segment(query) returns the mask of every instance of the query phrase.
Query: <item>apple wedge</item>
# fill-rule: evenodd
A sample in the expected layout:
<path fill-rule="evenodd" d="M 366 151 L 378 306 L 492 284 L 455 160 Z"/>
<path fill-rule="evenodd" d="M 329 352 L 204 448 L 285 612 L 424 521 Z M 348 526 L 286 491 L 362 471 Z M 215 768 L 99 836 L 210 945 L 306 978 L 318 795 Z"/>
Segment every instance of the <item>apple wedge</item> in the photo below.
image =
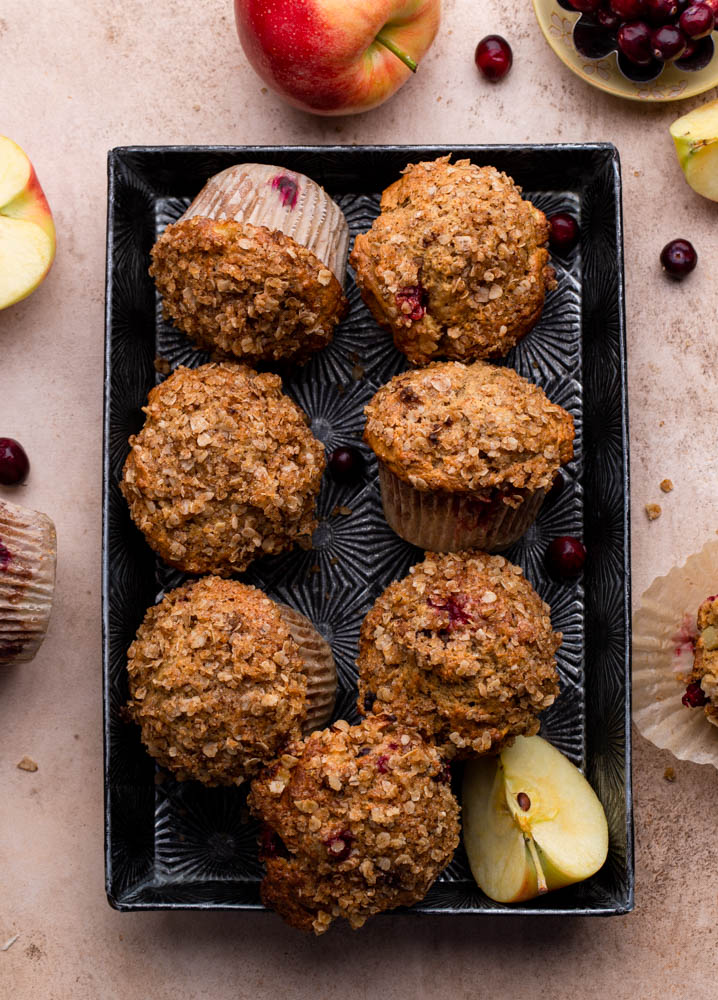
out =
<path fill-rule="evenodd" d="M 718 99 L 697 108 L 674 121 L 669 128 L 675 145 L 680 165 L 688 183 L 697 193 L 711 200 L 718 201 Z"/>
<path fill-rule="evenodd" d="M 578 769 L 562 754 L 541 737 L 520 737 L 497 757 L 480 757 L 465 766 L 463 789 L 463 823 L 464 841 L 472 872 L 480 888 L 493 900 L 503 903 L 520 902 L 588 878 L 603 866 L 608 853 L 608 829 L 604 810 L 594 791 Z"/>
<path fill-rule="evenodd" d="M 46 199 L 30 161 L 22 149 L 8 137 L 0 136 L 0 310 L 18 302 L 34 291 L 46 276 L 54 259 L 56 242 L 54 222 Z"/>

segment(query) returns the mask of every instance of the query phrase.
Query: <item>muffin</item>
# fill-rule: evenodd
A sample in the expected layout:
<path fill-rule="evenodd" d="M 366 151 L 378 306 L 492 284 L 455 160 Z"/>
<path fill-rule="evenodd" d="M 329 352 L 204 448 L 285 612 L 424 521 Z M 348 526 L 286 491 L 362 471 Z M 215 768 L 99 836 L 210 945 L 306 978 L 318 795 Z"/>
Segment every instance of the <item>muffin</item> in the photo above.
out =
<path fill-rule="evenodd" d="M 697 615 L 697 634 L 692 672 L 681 677 L 687 688 L 682 700 L 687 707 L 703 707 L 706 717 L 714 726 L 718 726 L 718 596 L 710 596 L 700 605 Z"/>
<path fill-rule="evenodd" d="M 496 552 L 507 547 L 522 535 L 534 520 L 560 466 L 573 458 L 573 418 L 563 408 L 550 402 L 542 390 L 508 368 L 498 368 L 479 361 L 467 366 L 454 361 L 400 374 L 380 389 L 365 408 L 367 419 L 364 438 L 377 456 L 385 517 L 394 531 L 412 544 L 434 551 L 457 551 L 474 547 Z"/>
<path fill-rule="evenodd" d="M 393 714 L 401 725 L 413 727 L 448 756 L 497 753 L 518 735 L 533 735 L 539 731 L 539 713 L 554 702 L 559 689 L 555 658 L 562 636 L 552 630 L 549 607 L 540 599 L 519 568 L 501 557 L 475 551 L 458 556 L 428 554 L 425 561 L 413 567 L 407 577 L 391 584 L 377 600 L 362 624 L 358 662 L 359 711 Z"/>
<path fill-rule="evenodd" d="M 492 167 L 479 167 L 464 159 L 451 164 L 448 155 L 435 161 L 408 165 L 401 178 L 383 192 L 380 212 L 369 232 L 357 236 L 350 259 L 363 298 L 378 323 L 392 332 L 396 347 L 419 366 L 439 357 L 460 360 L 503 357 L 536 324 L 541 314 L 547 290 L 555 287 L 554 271 L 549 265 L 547 217 L 523 197 L 511 178 Z"/>
<path fill-rule="evenodd" d="M 129 695 L 128 718 L 140 725 L 143 741 L 152 757 L 182 780 L 195 779 L 207 785 L 238 785 L 269 763 L 289 740 L 297 739 L 305 729 L 308 712 L 325 725 L 333 709 L 333 687 L 330 698 L 309 692 L 308 678 L 316 678 L 322 690 L 336 685 L 336 674 L 330 649 L 302 615 L 303 628 L 311 643 L 298 645 L 282 609 L 259 590 L 239 582 L 208 576 L 168 592 L 159 604 L 149 609 L 128 652 Z"/>
<path fill-rule="evenodd" d="M 133 518 L 151 546 L 168 565 L 195 574 L 212 572 L 224 576 L 243 571 L 257 557 L 281 552 L 297 543 L 308 548 L 316 525 L 314 510 L 325 463 L 324 448 L 310 433 L 304 412 L 281 391 L 281 380 L 273 374 L 259 374 L 244 366 L 224 363 L 206 365 L 194 370 L 180 368 L 149 393 L 144 429 L 130 439 L 131 449 L 124 466 L 121 488 Z"/>
<path fill-rule="evenodd" d="M 56 565 L 56 534 L 54 524 L 46 515 L 0 499 L 0 665 L 32 660 L 44 640 L 49 624 L 54 593 Z"/>
<path fill-rule="evenodd" d="M 353 928 L 358 928 L 373 914 L 420 901 L 451 858 L 459 840 L 459 808 L 449 786 L 447 769 L 437 750 L 427 745 L 416 732 L 386 718 L 371 718 L 352 728 L 344 720 L 287 748 L 284 755 L 254 781 L 248 800 L 253 813 L 266 823 L 261 845 L 267 871 L 261 890 L 264 903 L 275 910 L 292 926 L 319 934 L 326 930 L 334 918 L 345 917 Z"/>
<path fill-rule="evenodd" d="M 200 348 L 249 362 L 290 360 L 300 363 L 329 342 L 348 305 L 343 291 L 348 245 L 348 225 L 340 208 L 315 181 L 292 171 L 263 164 L 239 164 L 211 178 L 181 218 L 167 227 L 153 247 L 151 272 L 163 302 L 164 314 Z"/>

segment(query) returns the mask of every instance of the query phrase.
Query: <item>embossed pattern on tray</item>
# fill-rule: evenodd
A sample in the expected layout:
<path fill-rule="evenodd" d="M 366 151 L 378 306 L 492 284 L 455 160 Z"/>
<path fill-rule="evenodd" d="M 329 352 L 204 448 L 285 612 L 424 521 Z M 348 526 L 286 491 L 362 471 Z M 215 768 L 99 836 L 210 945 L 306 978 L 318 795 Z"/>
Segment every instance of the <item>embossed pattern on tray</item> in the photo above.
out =
<path fill-rule="evenodd" d="M 110 153 L 105 443 L 104 591 L 106 838 L 107 893 L 111 903 L 122 909 L 188 907 L 257 907 L 262 868 L 257 858 L 256 831 L 241 789 L 208 789 L 158 774 L 140 743 L 137 729 L 122 722 L 121 709 L 127 695 L 125 654 L 147 607 L 186 578 L 157 560 L 132 524 L 117 485 L 131 435 L 142 425 L 141 407 L 156 380 L 155 358 L 196 367 L 208 358 L 165 321 L 147 269 L 151 245 L 165 226 L 178 217 L 207 177 L 236 161 L 274 162 L 309 174 L 335 196 L 347 215 L 352 235 L 367 229 L 378 211 L 379 194 L 407 162 L 454 152 L 508 171 L 543 211 L 571 210 L 581 220 L 581 249 L 553 259 L 559 286 L 548 297 L 541 321 L 504 361 L 535 382 L 575 416 L 576 457 L 564 471 L 565 489 L 546 503 L 536 523 L 506 555 L 519 564 L 551 608 L 553 623 L 565 636 L 558 656 L 562 695 L 543 716 L 542 733 L 586 771 L 607 809 L 611 838 L 609 860 L 601 872 L 587 882 L 515 908 L 492 903 L 475 887 L 462 846 L 418 910 L 436 912 L 620 913 L 633 907 L 633 868 L 630 782 L 628 500 L 620 192 L 617 156 L 611 146 L 498 147 L 154 148 L 121 148 Z M 361 442 L 364 405 L 380 385 L 407 366 L 388 334 L 377 327 L 349 279 L 350 311 L 331 344 L 302 367 L 281 370 L 286 390 L 309 415 L 313 432 L 330 450 L 343 443 L 361 447 L 368 463 L 366 478 L 356 487 L 338 487 L 326 475 L 318 505 L 320 522 L 311 551 L 298 550 L 256 562 L 243 578 L 308 615 L 333 647 L 340 677 L 335 717 L 356 720 L 356 656 L 360 623 L 376 596 L 423 555 L 391 532 L 383 516 L 373 454 Z M 542 557 L 549 539 L 561 534 L 584 535 L 591 555 L 582 583 L 557 583 L 546 576 Z"/>

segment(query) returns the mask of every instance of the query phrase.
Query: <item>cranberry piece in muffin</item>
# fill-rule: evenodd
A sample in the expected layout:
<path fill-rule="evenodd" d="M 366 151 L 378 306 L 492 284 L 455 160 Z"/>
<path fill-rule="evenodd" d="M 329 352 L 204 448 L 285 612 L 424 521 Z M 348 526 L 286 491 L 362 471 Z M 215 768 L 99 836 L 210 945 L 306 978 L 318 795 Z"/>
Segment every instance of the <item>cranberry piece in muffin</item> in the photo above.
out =
<path fill-rule="evenodd" d="M 550 230 L 543 212 L 524 199 L 512 179 L 492 167 L 479 167 L 465 159 L 450 164 L 448 156 L 435 161 L 408 165 L 401 178 L 382 193 L 381 212 L 369 231 L 357 237 L 350 257 L 362 296 L 378 323 L 392 332 L 395 344 L 414 364 L 425 364 L 435 358 L 467 359 L 503 357 L 539 320 L 547 290 L 556 286 L 546 247 Z"/>
<path fill-rule="evenodd" d="M 374 914 L 420 901 L 451 858 L 459 840 L 458 805 L 444 777 L 445 764 L 437 750 L 423 741 L 417 732 L 387 718 L 372 717 L 353 727 L 343 721 L 287 747 L 283 755 L 254 781 L 248 801 L 253 813 L 273 830 L 287 852 L 264 853 L 267 873 L 262 885 L 262 900 L 294 927 L 321 934 L 335 918 L 345 918 L 356 929 Z"/>
<path fill-rule="evenodd" d="M 691 708 L 702 707 L 709 722 L 718 726 L 718 596 L 710 596 L 702 603 L 698 611 L 697 618 L 698 635 L 696 640 L 693 667 L 691 673 L 681 678 L 687 687 L 682 699 L 684 706 Z"/>
<path fill-rule="evenodd" d="M 552 704 L 559 690 L 555 659 L 562 637 L 551 628 L 550 610 L 524 578 L 521 569 L 501 557 L 475 552 L 455 556 L 430 554 L 403 579 L 391 584 L 378 599 L 362 624 L 359 657 L 359 710 L 367 715 L 363 696 L 369 690 L 377 693 L 370 712 L 393 714 L 402 725 L 413 726 L 449 757 L 498 752 L 518 735 L 534 735 L 539 729 L 538 713 Z"/>

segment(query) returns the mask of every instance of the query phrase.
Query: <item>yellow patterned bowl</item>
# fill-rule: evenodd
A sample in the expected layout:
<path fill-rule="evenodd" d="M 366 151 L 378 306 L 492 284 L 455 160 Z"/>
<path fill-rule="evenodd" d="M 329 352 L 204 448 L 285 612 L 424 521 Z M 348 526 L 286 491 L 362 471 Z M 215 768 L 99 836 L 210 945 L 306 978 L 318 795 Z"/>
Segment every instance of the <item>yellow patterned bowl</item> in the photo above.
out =
<path fill-rule="evenodd" d="M 664 102 L 680 100 L 695 96 L 718 86 L 718 50 L 708 66 L 698 71 L 682 71 L 672 64 L 667 64 L 658 78 L 649 82 L 635 82 L 626 78 L 618 67 L 616 52 L 594 61 L 582 55 L 574 48 L 572 35 L 574 25 L 581 16 L 579 12 L 567 11 L 555 0 L 533 0 L 534 10 L 541 29 L 547 41 L 560 60 L 578 76 L 588 83 L 611 94 L 632 100 L 651 102 Z"/>

